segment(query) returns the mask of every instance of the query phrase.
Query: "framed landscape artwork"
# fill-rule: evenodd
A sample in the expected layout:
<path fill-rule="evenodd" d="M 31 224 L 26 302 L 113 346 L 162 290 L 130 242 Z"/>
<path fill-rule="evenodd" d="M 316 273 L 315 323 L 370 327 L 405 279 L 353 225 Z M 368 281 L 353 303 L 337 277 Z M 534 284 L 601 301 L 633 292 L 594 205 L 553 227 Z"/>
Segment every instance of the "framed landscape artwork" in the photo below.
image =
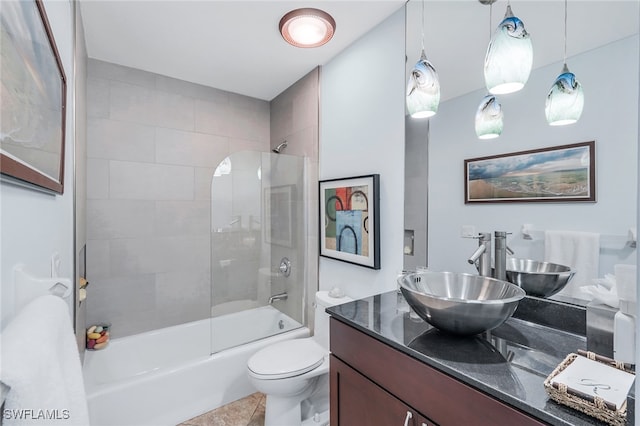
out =
<path fill-rule="evenodd" d="M 63 194 L 66 84 L 64 71 L 48 20 L 41 0 L 3 2 L 0 10 L 2 47 L 0 57 L 0 78 L 2 87 L 0 133 L 0 170 L 3 179 L 22 185 Z"/>
<path fill-rule="evenodd" d="M 464 160 L 465 186 L 465 203 L 530 202 L 595 202 L 595 141 L 579 143 Z"/>
<path fill-rule="evenodd" d="M 321 181 L 319 185 L 320 203 L 320 255 L 326 257 L 375 269 L 380 269 L 379 236 L 379 174 Z"/>

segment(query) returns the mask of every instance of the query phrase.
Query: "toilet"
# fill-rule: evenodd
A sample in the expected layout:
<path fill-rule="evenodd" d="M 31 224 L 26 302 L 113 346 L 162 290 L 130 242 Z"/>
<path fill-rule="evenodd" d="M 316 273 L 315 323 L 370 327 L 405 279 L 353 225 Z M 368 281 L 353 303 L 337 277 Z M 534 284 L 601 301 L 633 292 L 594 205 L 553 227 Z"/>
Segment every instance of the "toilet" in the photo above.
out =
<path fill-rule="evenodd" d="M 316 293 L 314 336 L 310 337 L 279 342 L 264 348 L 254 354 L 248 361 L 247 365 L 249 378 L 255 388 L 266 395 L 265 426 L 325 426 L 329 423 L 329 315 L 324 311 L 328 307 L 344 303 L 353 300 L 337 292 L 320 291 Z"/>

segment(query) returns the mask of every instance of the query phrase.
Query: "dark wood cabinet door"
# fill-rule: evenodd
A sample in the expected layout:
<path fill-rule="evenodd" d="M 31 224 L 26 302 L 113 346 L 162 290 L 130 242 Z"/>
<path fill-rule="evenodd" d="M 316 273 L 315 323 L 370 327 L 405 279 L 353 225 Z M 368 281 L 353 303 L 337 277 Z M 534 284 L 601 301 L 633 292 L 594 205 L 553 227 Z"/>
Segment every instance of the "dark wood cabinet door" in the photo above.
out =
<path fill-rule="evenodd" d="M 447 375 L 440 371 L 372 338 L 364 333 L 332 318 L 330 331 L 332 356 L 331 369 L 339 362 L 351 369 L 365 379 L 407 407 L 416 407 L 422 414 L 444 426 L 459 426 L 463 425 L 484 426 L 508 425 L 527 426 L 541 426 L 545 424 L 536 419 Z M 339 392 L 339 373 L 331 371 L 331 411 L 332 420 L 331 425 L 356 426 L 382 425 L 386 426 L 403 425 L 403 421 L 397 422 L 395 417 L 401 417 L 402 409 L 397 407 L 391 416 L 384 416 L 382 402 L 370 410 L 376 413 L 370 422 L 338 422 L 339 418 L 333 418 L 334 406 L 340 411 L 342 400 L 334 400 L 333 392 Z M 362 404 L 366 404 L 367 395 L 362 397 Z M 346 394 L 341 398 L 345 399 L 350 395 Z M 423 425 L 414 421 L 415 426 Z M 427 426 L 434 424 L 427 422 Z"/>
<path fill-rule="evenodd" d="M 332 355 L 330 368 L 331 394 L 331 416 L 330 425 L 335 426 L 352 426 L 356 425 L 369 426 L 436 426 L 433 422 L 429 421 L 416 411 Z"/>

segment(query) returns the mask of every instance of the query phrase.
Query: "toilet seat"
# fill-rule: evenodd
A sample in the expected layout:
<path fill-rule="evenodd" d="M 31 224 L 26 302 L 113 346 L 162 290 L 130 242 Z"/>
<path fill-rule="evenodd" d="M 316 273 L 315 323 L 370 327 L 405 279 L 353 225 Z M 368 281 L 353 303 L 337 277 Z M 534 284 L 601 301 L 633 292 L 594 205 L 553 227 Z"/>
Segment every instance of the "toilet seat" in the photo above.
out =
<path fill-rule="evenodd" d="M 257 378 L 266 380 L 287 378 L 297 376 L 313 370 L 323 363 L 326 351 L 311 338 L 304 338 L 280 342 L 262 349 L 252 356 L 248 362 L 248 368 L 251 375 Z"/>

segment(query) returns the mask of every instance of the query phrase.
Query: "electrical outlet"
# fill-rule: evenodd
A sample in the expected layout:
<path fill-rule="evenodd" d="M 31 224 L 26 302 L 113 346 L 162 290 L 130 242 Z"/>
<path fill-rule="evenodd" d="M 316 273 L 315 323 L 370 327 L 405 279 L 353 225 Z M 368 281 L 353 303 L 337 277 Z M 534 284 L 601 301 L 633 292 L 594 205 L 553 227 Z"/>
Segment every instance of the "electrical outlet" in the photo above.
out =
<path fill-rule="evenodd" d="M 477 234 L 475 226 L 471 225 L 463 225 L 461 228 L 461 237 L 466 238 L 476 237 L 478 235 Z"/>

